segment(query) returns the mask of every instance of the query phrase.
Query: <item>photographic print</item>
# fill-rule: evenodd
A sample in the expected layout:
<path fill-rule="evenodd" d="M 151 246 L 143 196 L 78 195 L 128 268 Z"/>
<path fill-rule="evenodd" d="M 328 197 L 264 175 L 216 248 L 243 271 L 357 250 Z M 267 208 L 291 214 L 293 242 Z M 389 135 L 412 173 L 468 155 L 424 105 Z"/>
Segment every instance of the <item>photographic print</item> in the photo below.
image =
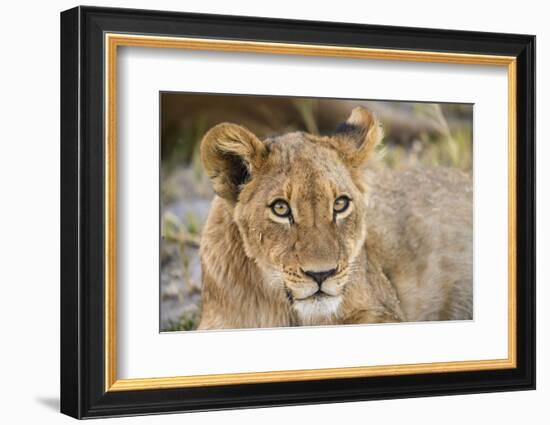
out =
<path fill-rule="evenodd" d="M 473 316 L 473 104 L 468 104 L 166 92 L 161 92 L 160 249 L 160 332 L 340 325 L 428 321 L 471 320 Z"/>

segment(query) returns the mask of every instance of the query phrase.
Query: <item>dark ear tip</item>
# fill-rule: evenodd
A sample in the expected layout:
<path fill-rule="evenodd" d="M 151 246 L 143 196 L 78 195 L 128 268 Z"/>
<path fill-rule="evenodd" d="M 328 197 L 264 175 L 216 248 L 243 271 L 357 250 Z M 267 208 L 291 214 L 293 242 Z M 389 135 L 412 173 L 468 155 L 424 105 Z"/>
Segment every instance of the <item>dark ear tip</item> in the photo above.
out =
<path fill-rule="evenodd" d="M 355 134 L 366 133 L 374 125 L 380 125 L 374 114 L 368 109 L 362 106 L 356 106 L 351 112 L 349 116 L 346 121 L 342 123 L 336 128 L 335 133 L 338 134 Z"/>
<path fill-rule="evenodd" d="M 349 122 L 341 122 L 337 127 L 335 131 L 336 134 L 342 134 L 352 133 L 360 131 L 360 130 L 356 125 L 348 123 Z"/>

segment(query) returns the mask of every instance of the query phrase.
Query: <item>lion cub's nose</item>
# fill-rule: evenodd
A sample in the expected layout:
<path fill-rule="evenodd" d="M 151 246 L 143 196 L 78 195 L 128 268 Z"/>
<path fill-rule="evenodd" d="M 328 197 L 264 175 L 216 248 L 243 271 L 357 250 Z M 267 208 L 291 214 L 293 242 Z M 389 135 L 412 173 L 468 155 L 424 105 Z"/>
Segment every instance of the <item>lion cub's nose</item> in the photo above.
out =
<path fill-rule="evenodd" d="M 311 278 L 320 286 L 321 286 L 324 281 L 335 274 L 336 272 L 336 268 L 334 268 L 329 270 L 323 271 L 304 271 L 304 274 Z"/>

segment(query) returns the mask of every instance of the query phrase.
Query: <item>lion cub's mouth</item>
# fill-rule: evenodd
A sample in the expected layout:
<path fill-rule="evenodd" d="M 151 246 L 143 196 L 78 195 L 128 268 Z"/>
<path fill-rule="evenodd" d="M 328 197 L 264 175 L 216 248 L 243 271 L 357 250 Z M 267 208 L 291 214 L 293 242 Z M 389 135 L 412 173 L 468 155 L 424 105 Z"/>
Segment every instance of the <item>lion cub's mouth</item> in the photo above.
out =
<path fill-rule="evenodd" d="M 308 300 L 323 301 L 327 299 L 338 297 L 338 296 L 331 295 L 324 292 L 320 289 L 318 290 L 314 294 L 301 298 L 295 298 L 296 301 L 303 301 Z"/>

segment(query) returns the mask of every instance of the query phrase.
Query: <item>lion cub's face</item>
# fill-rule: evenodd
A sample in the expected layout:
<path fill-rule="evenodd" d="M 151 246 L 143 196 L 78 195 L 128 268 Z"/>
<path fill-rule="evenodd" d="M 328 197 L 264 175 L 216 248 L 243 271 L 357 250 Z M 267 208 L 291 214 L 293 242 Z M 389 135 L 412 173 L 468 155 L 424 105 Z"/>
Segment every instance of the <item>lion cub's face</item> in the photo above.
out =
<path fill-rule="evenodd" d="M 240 231 L 247 256 L 254 259 L 263 272 L 266 283 L 276 290 L 284 291 L 303 323 L 316 322 L 337 313 L 349 277 L 366 236 L 365 190 L 361 169 L 381 137 L 380 127 L 368 110 L 356 108 L 340 132 L 331 137 L 320 137 L 302 133 L 292 133 L 261 141 L 246 129 L 232 124 L 220 124 L 209 131 L 201 143 L 201 154 L 206 171 L 211 178 L 216 193 L 227 200 Z"/>

